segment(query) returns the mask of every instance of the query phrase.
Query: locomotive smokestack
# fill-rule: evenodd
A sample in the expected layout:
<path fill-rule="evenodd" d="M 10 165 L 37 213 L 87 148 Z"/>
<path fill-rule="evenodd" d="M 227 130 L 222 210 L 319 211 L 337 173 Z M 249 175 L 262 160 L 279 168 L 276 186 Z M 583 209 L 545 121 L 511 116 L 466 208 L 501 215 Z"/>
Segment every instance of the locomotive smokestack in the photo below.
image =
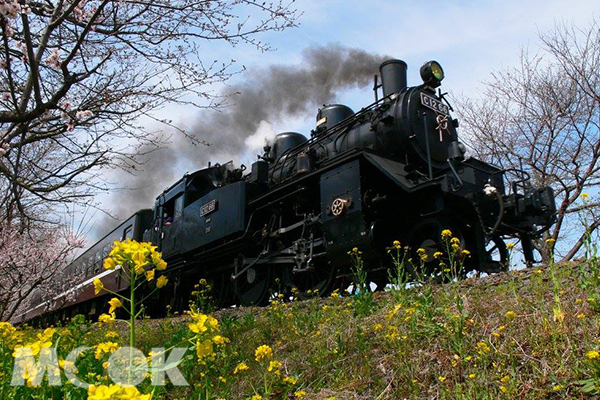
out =
<path fill-rule="evenodd" d="M 384 61 L 380 66 L 380 72 L 382 83 L 383 95 L 385 97 L 393 93 L 396 93 L 401 91 L 407 87 L 407 65 L 404 61 L 395 59 Z"/>

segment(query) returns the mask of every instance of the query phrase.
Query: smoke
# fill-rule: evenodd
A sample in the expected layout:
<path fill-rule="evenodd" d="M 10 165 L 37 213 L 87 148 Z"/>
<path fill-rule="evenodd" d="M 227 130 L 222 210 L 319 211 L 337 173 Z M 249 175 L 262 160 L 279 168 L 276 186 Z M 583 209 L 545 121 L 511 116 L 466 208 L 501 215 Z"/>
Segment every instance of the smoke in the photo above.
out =
<path fill-rule="evenodd" d="M 247 152 L 260 152 L 268 143 L 272 143 L 276 136 L 276 133 L 271 124 L 266 121 L 262 120 L 259 124 L 255 132 L 246 138 L 244 142 Z"/>
<path fill-rule="evenodd" d="M 298 65 L 276 65 L 244 72 L 244 81 L 227 89 L 227 93 L 237 93 L 230 97 L 230 105 L 220 111 L 203 111 L 189 122 L 180 123 L 188 134 L 210 145 L 192 145 L 188 138 L 175 134 L 173 142 L 167 147 L 152 153 L 137 175 L 119 176 L 119 186 L 130 187 L 134 189 L 116 192 L 110 198 L 108 204 L 114 216 L 120 219 L 126 218 L 138 209 L 151 206 L 159 193 L 182 176 L 183 172 L 195 170 L 206 167 L 209 161 L 223 163 L 233 159 L 238 162 L 243 155 L 260 153 L 263 146 L 275 137 L 274 124 L 285 126 L 286 119 L 301 117 L 314 119 L 318 108 L 324 104 L 334 102 L 341 91 L 356 88 L 363 88 L 372 84 L 374 74 L 378 72 L 378 65 L 390 57 L 371 54 L 363 50 L 336 45 L 312 47 L 302 51 L 303 61 Z M 113 221 L 100 221 L 95 227 L 99 234 L 104 234 L 109 226 L 118 224 Z"/>

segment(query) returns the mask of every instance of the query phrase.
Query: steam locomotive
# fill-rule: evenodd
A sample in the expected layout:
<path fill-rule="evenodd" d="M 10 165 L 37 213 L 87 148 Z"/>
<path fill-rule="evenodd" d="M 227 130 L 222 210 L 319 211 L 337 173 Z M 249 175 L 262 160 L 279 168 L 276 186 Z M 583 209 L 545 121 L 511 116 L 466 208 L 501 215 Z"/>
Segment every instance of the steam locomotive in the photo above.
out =
<path fill-rule="evenodd" d="M 386 284 L 390 260 L 386 250 L 395 239 L 407 246 L 416 259 L 416 249 L 425 249 L 430 269 L 439 268 L 432 255 L 441 249 L 440 231 L 449 228 L 473 257 L 466 260 L 466 270 L 497 272 L 506 268 L 506 237 L 519 238 L 527 263 L 534 263 L 532 242 L 554 223 L 555 199 L 551 187 L 533 188 L 525 171 L 507 171 L 465 155 L 466 149 L 457 136 L 458 121 L 452 117 L 450 104 L 439 88 L 445 75 L 439 63 L 430 60 L 419 69 L 423 84 L 407 87 L 407 64 L 399 60 L 389 60 L 380 65 L 380 76 L 375 75 L 375 102 L 357 112 L 341 104 L 326 105 L 318 111 L 315 128 L 309 138 L 294 132 L 280 133 L 246 173 L 245 167 L 234 168 L 232 163 L 217 164 L 184 176 L 157 197 L 152 210 L 140 210 L 67 266 L 56 282 L 66 282 L 68 277 L 78 277 L 78 283 L 49 300 L 38 298 L 29 310 L 17 317 L 17 323 L 48 315 L 61 319 L 80 313 L 95 315 L 101 312 L 107 299 L 94 295 L 92 281 L 98 276 L 107 288 L 118 292 L 127 288 L 114 272 L 101 270 L 103 259 L 108 256 L 113 241 L 128 238 L 151 242 L 159 248 L 168 264 L 169 284 L 148 307 L 149 314 L 158 314 L 168 304 L 177 309 L 184 306 L 194 283 L 203 277 L 212 283 L 214 300 L 221 306 L 236 303 L 246 306 L 265 304 L 273 290 L 282 291 L 295 286 L 300 293 L 317 292 L 324 295 L 348 281 L 352 273 L 349 249 L 359 248 L 371 281 L 380 288 Z"/>

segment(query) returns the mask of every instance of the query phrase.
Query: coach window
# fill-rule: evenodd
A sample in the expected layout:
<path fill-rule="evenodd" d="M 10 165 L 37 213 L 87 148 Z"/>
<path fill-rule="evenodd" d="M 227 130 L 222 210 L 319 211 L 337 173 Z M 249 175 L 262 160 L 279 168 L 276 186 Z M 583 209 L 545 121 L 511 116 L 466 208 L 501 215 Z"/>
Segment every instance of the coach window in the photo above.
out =
<path fill-rule="evenodd" d="M 91 258 L 87 261 L 86 262 L 86 268 L 85 275 L 86 277 L 90 277 L 93 270 L 93 258 Z"/>
<path fill-rule="evenodd" d="M 95 273 L 97 273 L 100 271 L 102 262 L 102 253 L 100 249 L 96 254 L 95 257 Z"/>
<path fill-rule="evenodd" d="M 183 203 L 184 197 L 185 196 L 181 195 L 175 199 L 174 211 L 173 220 L 177 220 L 182 216 L 183 212 Z"/>

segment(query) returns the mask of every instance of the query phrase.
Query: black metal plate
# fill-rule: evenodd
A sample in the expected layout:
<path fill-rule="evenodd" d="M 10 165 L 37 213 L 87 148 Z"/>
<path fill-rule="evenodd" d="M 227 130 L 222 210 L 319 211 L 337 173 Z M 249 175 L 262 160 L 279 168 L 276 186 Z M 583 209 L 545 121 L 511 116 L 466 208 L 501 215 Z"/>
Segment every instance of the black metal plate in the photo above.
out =
<path fill-rule="evenodd" d="M 449 111 L 449 107 L 437 99 L 422 92 L 420 94 L 421 104 L 426 107 L 434 111 L 445 115 L 450 117 Z"/>

